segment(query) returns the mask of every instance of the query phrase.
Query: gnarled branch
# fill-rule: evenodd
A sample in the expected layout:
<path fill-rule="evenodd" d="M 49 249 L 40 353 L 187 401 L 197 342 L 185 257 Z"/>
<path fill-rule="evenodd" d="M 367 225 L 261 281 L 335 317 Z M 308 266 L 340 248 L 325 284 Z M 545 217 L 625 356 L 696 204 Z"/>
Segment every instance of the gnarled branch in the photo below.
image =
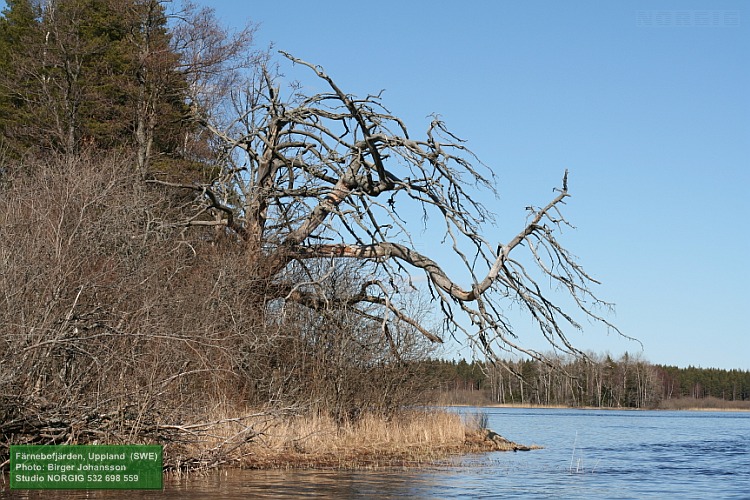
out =
<path fill-rule="evenodd" d="M 403 122 L 384 107 L 379 94 L 359 98 L 344 92 L 322 68 L 282 52 L 293 63 L 309 69 L 331 90 L 306 96 L 297 88 L 284 100 L 269 71 L 249 84 L 247 96 L 237 99 L 236 117 L 211 128 L 227 149 L 227 167 L 220 188 L 234 203 L 219 205 L 205 192 L 210 210 L 232 209 L 234 226 L 227 225 L 248 242 L 254 256 L 263 260 L 262 278 L 276 286 L 278 298 L 297 302 L 317 310 L 348 307 L 374 322 L 377 316 L 356 306 L 364 304 L 380 309 L 380 317 L 405 322 L 435 342 L 442 338 L 421 326 L 401 308 L 399 281 L 414 285 L 411 273 L 421 271 L 447 334 L 461 333 L 473 344 L 492 356 L 498 349 L 523 352 L 541 360 L 543 354 L 522 347 L 503 310 L 512 303 L 521 304 L 553 347 L 579 354 L 565 335 L 566 328 L 582 328 L 574 313 L 552 300 L 554 291 L 540 285 L 546 280 L 563 287 L 583 316 L 618 330 L 595 311 L 599 306 L 610 307 L 591 292 L 596 283 L 554 237 L 560 227 L 568 225 L 560 210 L 569 196 L 567 170 L 554 198 L 542 208 L 531 207 L 528 222 L 505 242 L 491 244 L 484 227 L 496 217 L 480 202 L 473 189 L 483 189 L 495 196 L 493 175 L 442 121 L 434 117 L 423 138 L 410 137 Z M 307 286 L 286 286 L 291 268 L 310 261 L 336 266 L 341 259 L 370 263 L 360 291 L 334 298 L 322 285 L 324 274 L 311 278 Z M 417 250 L 415 223 L 433 227 L 438 220 L 451 253 L 463 266 L 451 271 L 439 257 Z M 377 294 L 367 292 L 377 282 Z"/>

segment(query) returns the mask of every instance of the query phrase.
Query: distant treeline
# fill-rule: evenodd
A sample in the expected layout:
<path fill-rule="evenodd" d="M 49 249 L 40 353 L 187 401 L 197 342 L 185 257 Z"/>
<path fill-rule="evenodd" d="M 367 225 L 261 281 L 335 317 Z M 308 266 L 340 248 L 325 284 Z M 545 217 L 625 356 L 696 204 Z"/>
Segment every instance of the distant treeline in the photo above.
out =
<path fill-rule="evenodd" d="M 695 406 L 709 406 L 706 401 L 750 402 L 750 371 L 692 367 L 680 368 L 675 366 L 655 365 L 626 353 L 616 360 L 609 355 L 601 356 L 589 355 L 589 361 L 566 358 L 553 358 L 549 364 L 529 360 L 521 361 L 506 361 L 504 365 L 494 365 L 479 361 L 450 361 L 433 359 L 425 362 L 428 370 L 439 382 L 439 393 L 443 402 L 479 404 L 488 403 L 640 408 L 677 407 L 674 402 L 686 399 L 703 400 Z"/>

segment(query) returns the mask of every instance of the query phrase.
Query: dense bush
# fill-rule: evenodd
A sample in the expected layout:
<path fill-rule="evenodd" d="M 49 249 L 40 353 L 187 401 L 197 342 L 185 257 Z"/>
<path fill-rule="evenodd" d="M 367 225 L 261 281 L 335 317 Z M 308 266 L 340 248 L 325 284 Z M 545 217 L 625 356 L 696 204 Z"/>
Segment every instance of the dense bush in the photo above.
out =
<path fill-rule="evenodd" d="M 139 182 L 131 157 L 110 155 L 63 156 L 5 166 L 0 205 L 0 425 L 3 442 L 111 442 L 170 438 L 166 425 L 211 418 L 211 408 L 219 404 L 318 411 L 342 419 L 355 417 L 363 411 L 389 413 L 406 404 L 418 403 L 424 384 L 417 367 L 402 364 L 430 352 L 414 333 L 397 326 L 390 329 L 394 344 L 387 343 L 382 331 L 340 311 L 331 315 L 265 298 L 265 284 L 256 278 L 257 257 L 212 229 L 185 234 L 171 222 L 180 218 L 184 198 Z M 341 268 L 337 280 L 344 281 L 352 270 Z"/>

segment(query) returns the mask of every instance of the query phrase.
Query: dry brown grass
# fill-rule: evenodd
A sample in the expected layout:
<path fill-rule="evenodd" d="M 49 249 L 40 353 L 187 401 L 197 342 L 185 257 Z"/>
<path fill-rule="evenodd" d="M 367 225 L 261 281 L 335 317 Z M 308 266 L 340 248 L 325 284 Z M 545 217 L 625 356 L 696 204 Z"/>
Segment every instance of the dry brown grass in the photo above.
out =
<path fill-rule="evenodd" d="M 242 417 L 230 417 L 226 412 L 215 419 L 210 427 L 195 427 L 196 435 L 201 437 L 182 450 L 187 457 L 204 457 L 199 463 L 181 463 L 177 455 L 168 458 L 176 467 L 201 468 L 220 466 L 230 466 L 248 468 L 329 468 L 340 469 L 427 465 L 437 463 L 452 455 L 481 452 L 531 449 L 508 441 L 493 432 L 478 428 L 474 422 L 464 420 L 460 415 L 442 410 L 418 411 L 414 410 L 401 413 L 391 418 L 367 414 L 354 422 L 340 425 L 332 418 L 322 415 L 274 415 L 261 412 L 248 413 Z"/>

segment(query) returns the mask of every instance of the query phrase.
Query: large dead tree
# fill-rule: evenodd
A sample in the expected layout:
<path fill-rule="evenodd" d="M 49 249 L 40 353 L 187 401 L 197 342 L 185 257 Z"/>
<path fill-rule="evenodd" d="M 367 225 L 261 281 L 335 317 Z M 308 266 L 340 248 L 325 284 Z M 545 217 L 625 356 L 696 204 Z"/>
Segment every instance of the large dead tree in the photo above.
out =
<path fill-rule="evenodd" d="M 473 195 L 475 189 L 495 190 L 492 174 L 437 117 L 431 122 L 423 138 L 412 138 L 403 122 L 384 107 L 378 94 L 360 98 L 344 92 L 321 68 L 283 53 L 286 58 L 316 75 L 326 90 L 309 96 L 295 83 L 285 98 L 269 69 L 260 70 L 244 91 L 234 93 L 231 121 L 204 114 L 201 121 L 224 144 L 223 173 L 213 184 L 201 187 L 203 207 L 187 224 L 221 226 L 222 232 L 247 245 L 249 258 L 262 262 L 256 272 L 268 285 L 263 289 L 269 298 L 296 302 L 311 308 L 330 311 L 343 306 L 360 312 L 365 319 L 380 322 L 387 337 L 389 322 L 404 321 L 436 343 L 446 334 L 462 337 L 494 358 L 501 351 L 522 352 L 539 359 L 544 355 L 521 344 L 504 311 L 515 302 L 525 309 L 554 349 L 580 354 L 567 338 L 566 330 L 582 328 L 576 318 L 584 317 L 618 330 L 597 312 L 610 306 L 593 295 L 594 281 L 554 236 L 561 226 L 568 225 L 560 210 L 568 195 L 567 170 L 553 199 L 543 207 L 529 207 L 527 224 L 504 241 L 482 234 L 484 225 L 494 217 Z M 333 266 L 343 258 L 370 263 L 357 291 L 332 295 L 323 285 L 325 272 L 303 280 L 288 271 L 293 267 L 309 269 L 312 262 Z M 439 332 L 432 331 L 410 317 L 399 300 L 419 274 L 423 274 L 443 327 Z M 438 220 L 444 233 L 443 245 L 451 250 L 465 269 L 448 269 L 435 258 L 415 250 L 419 219 L 432 228 Z M 552 289 L 565 289 L 577 314 L 549 298 Z"/>

